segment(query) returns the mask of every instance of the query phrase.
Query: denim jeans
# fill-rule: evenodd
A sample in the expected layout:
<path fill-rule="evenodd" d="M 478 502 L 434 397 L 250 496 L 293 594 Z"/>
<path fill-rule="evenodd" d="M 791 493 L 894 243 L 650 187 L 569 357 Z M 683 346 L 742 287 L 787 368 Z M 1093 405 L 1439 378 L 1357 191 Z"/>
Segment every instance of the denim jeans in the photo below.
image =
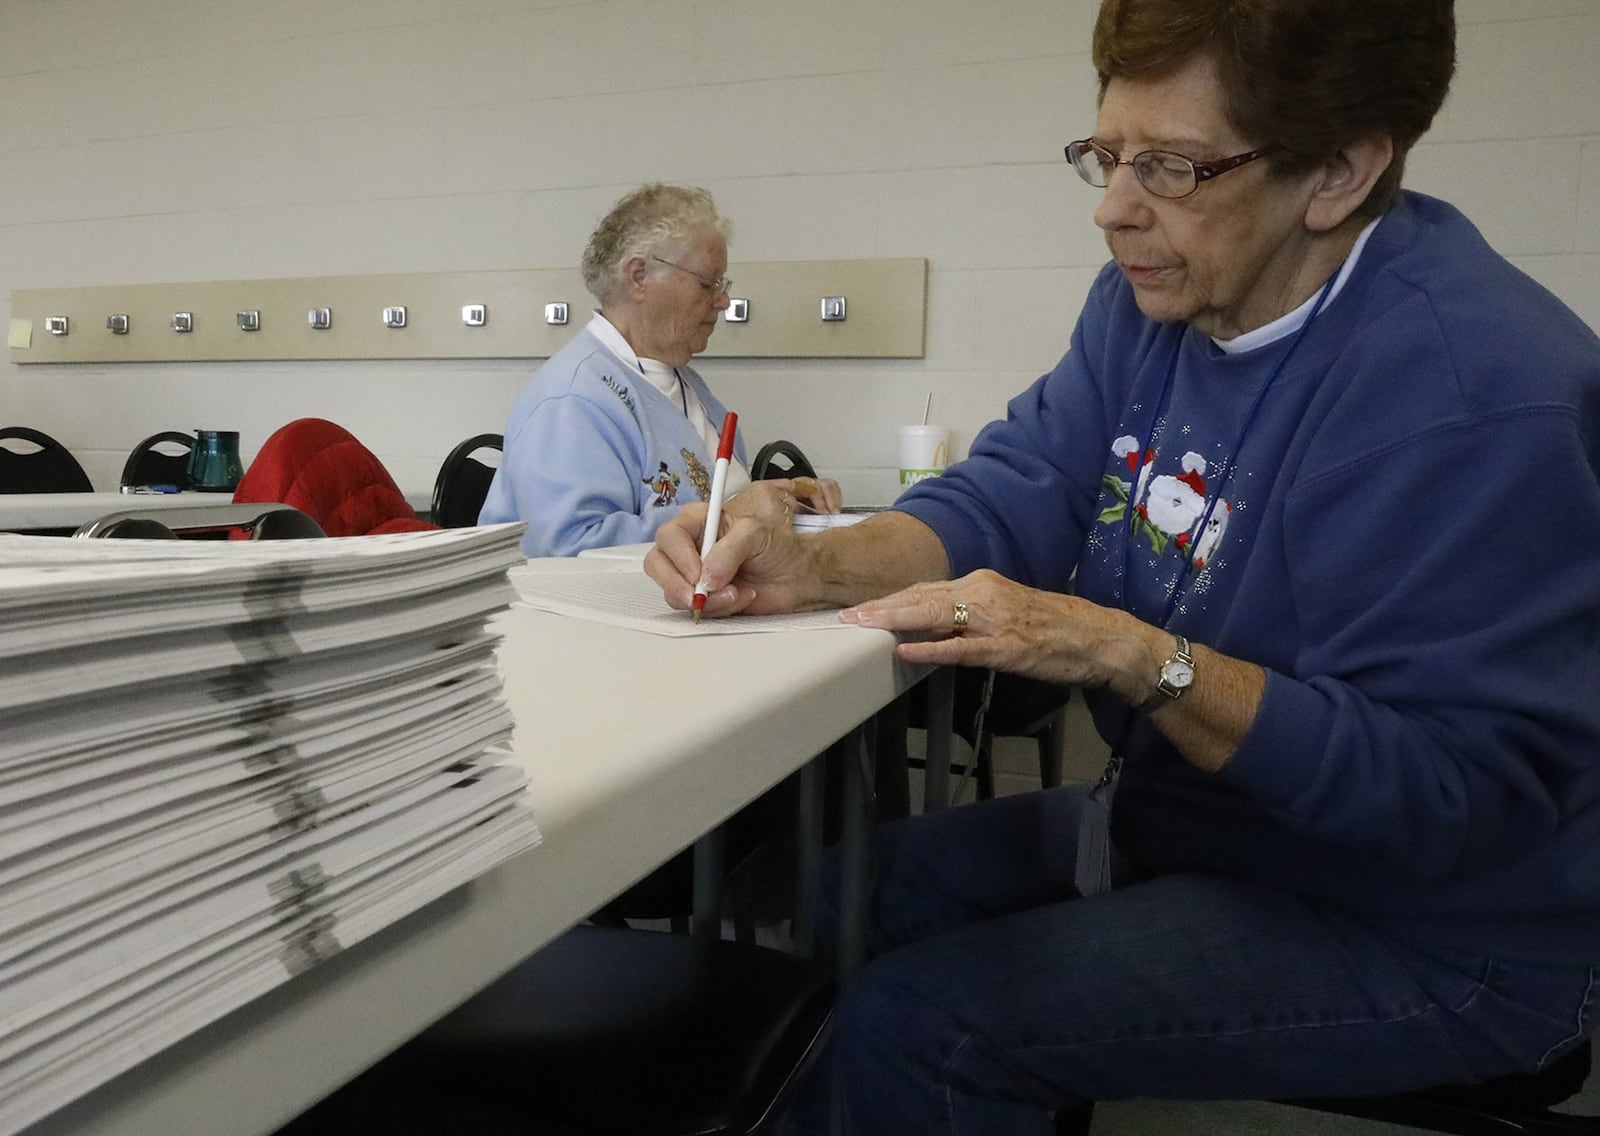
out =
<path fill-rule="evenodd" d="M 1250 1099 L 1382 1094 L 1533 1069 L 1575 1044 L 1589 1032 L 1594 970 L 1422 951 L 1362 921 L 1250 883 L 1193 874 L 1132 882 L 1091 898 L 1078 898 L 1072 882 L 1081 786 L 988 801 L 886 826 L 879 833 L 871 904 L 873 958 L 842 993 L 831 1041 L 800 1087 L 783 1131 L 823 1136 L 836 1106 L 838 1128 L 855 1136 L 1049 1136 L 1053 1110 L 1088 1101 L 1131 1098 Z"/>

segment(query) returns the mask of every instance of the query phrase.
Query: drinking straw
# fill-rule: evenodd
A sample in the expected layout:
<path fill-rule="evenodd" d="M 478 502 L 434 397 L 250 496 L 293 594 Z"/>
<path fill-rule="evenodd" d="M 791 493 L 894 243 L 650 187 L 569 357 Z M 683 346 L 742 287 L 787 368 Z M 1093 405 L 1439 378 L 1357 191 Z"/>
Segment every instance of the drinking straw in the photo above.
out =
<path fill-rule="evenodd" d="M 925 403 L 924 413 L 922 417 L 922 425 L 928 425 L 931 408 L 932 392 L 930 391 L 927 396 Z"/>

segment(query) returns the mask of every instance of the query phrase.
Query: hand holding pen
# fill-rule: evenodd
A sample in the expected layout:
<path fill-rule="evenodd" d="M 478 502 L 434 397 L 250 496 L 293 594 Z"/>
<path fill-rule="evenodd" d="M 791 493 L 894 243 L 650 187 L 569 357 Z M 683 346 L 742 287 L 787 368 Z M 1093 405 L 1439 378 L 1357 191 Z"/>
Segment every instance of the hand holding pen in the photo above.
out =
<path fill-rule="evenodd" d="M 700 553 L 702 565 L 716 543 L 719 531 L 726 490 L 727 475 L 732 456 L 738 416 L 729 410 L 725 415 L 722 423 Z M 707 597 L 708 587 L 702 575 L 694 590 L 692 602 L 692 617 L 695 624 L 700 621 Z"/>

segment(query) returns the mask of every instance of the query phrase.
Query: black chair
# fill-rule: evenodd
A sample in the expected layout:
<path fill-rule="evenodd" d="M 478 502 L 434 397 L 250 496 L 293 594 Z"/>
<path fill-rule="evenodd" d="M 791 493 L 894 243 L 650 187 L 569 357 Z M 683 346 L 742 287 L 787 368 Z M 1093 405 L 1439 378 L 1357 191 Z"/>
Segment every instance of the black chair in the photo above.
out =
<path fill-rule="evenodd" d="M 163 532 L 184 539 L 226 539 L 237 536 L 254 540 L 319 538 L 326 535 L 319 524 L 307 514 L 286 505 L 240 504 L 221 502 L 216 504 L 188 505 L 156 509 L 131 508 L 114 512 L 81 525 L 72 535 L 83 538 L 110 537 L 163 537 Z"/>
<path fill-rule="evenodd" d="M 124 465 L 120 479 L 121 487 L 168 485 L 185 488 L 188 482 L 188 463 L 196 438 L 194 434 L 175 431 L 163 431 L 145 438 L 131 451 Z"/>
<path fill-rule="evenodd" d="M 1292 1100 L 1275 1103 L 1379 1121 L 1418 1130 L 1464 1136 L 1574 1136 L 1600 1134 L 1600 1117 L 1557 1112 L 1553 1108 L 1580 1092 L 1591 1070 L 1591 1042 L 1585 1041 L 1537 1073 L 1510 1075 L 1473 1085 L 1443 1086 L 1391 1096 Z M 1056 1115 L 1056 1136 L 1086 1136 L 1090 1131 L 1092 1104 Z"/>
<path fill-rule="evenodd" d="M 145 516 L 124 516 L 113 520 L 99 529 L 94 535 L 102 538 L 179 540 L 178 534 L 165 524 L 153 517 Z"/>
<path fill-rule="evenodd" d="M 779 1108 L 823 1038 L 835 997 L 832 975 L 810 961 L 772 949 L 656 932 L 585 927 L 569 931 L 375 1066 L 279 1131 L 278 1136 L 387 1136 L 472 1133 L 476 1136 L 729 1136 L 759 1132 Z"/>
<path fill-rule="evenodd" d="M 0 428 L 0 493 L 81 492 L 93 492 L 93 486 L 82 466 L 66 447 L 46 433 L 27 427 L 13 426 Z M 20 442 L 20 446 L 7 445 L 8 441 Z"/>
<path fill-rule="evenodd" d="M 497 467 L 479 460 L 475 455 L 484 450 L 500 451 L 503 447 L 503 434 L 483 433 L 463 441 L 447 455 L 436 478 L 431 505 L 431 520 L 444 528 L 469 527 L 477 524 L 479 514 Z"/>
<path fill-rule="evenodd" d="M 750 476 L 753 481 L 778 478 L 816 477 L 816 471 L 800 449 L 792 442 L 780 439 L 766 443 L 760 448 L 751 463 Z"/>
<path fill-rule="evenodd" d="M 254 520 L 241 527 L 247 529 L 250 540 L 295 539 L 308 539 L 325 538 L 326 534 L 319 523 L 309 515 L 295 508 L 286 506 L 261 512 Z"/>
<path fill-rule="evenodd" d="M 1071 687 L 1006 673 L 996 673 L 981 737 L 974 730 L 988 671 L 962 667 L 956 673 L 952 729 L 972 750 L 976 799 L 991 799 L 995 793 L 993 747 L 996 737 L 1021 737 L 1032 741 L 1036 748 L 1041 788 L 1052 788 L 1062 783 L 1065 754 L 1066 711 L 1071 697 Z M 927 727 L 926 684 L 921 684 L 909 693 L 908 724 L 916 729 Z M 925 767 L 924 759 L 908 758 L 911 768 Z M 958 776 L 968 773 L 965 765 L 951 767 Z"/>
<path fill-rule="evenodd" d="M 754 943 L 758 922 L 778 920 L 789 914 L 792 903 L 793 849 L 785 838 L 798 808 L 798 774 L 772 788 L 728 818 L 719 829 L 723 863 L 718 910 L 727 916 L 737 943 Z M 589 916 L 592 923 L 612 929 L 665 921 L 677 933 L 691 931 L 695 891 L 695 848 L 682 850 Z"/>

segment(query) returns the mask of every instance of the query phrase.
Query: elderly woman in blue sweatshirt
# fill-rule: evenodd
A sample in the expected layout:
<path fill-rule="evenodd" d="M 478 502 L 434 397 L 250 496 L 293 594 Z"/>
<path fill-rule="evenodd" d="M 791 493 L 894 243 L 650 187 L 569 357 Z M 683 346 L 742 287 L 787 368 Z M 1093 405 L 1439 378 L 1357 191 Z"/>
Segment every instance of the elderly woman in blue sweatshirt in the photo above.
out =
<path fill-rule="evenodd" d="M 522 547 L 527 556 L 573 556 L 585 549 L 646 542 L 686 503 L 707 501 L 725 408 L 688 361 L 704 350 L 729 299 L 726 273 L 729 224 L 703 189 L 652 183 L 621 198 L 592 234 L 581 260 L 585 284 L 601 305 L 590 321 L 540 368 L 513 406 L 505 432 L 503 457 L 480 513 L 480 523 L 521 520 L 528 524 Z M 783 518 L 800 500 L 816 511 L 839 512 L 840 490 L 831 479 L 778 479 L 751 487 L 743 435 L 738 436 L 727 482 L 729 518 L 765 510 Z"/>
<path fill-rule="evenodd" d="M 897 649 L 908 662 L 981 666 L 1082 686 L 1113 758 L 1101 785 L 1036 792 L 918 818 L 884 829 L 871 899 L 875 956 L 844 992 L 829 1055 L 791 1117 L 793 1131 L 819 1131 L 832 1086 L 854 1133 L 1047 1134 L 1051 1113 L 1117 1097 L 1272 1098 L 1381 1094 L 1540 1069 L 1595 1028 L 1600 909 L 1600 341 L 1570 310 L 1497 254 L 1456 208 L 1400 188 L 1404 157 L 1443 102 L 1455 62 L 1450 0 L 1103 0 L 1092 42 L 1101 95 L 1091 135 L 1065 147 L 1069 163 L 1101 196 L 1095 217 L 1111 250 L 1061 361 L 973 441 L 968 459 L 905 493 L 894 511 L 806 541 L 756 519 L 737 522 L 706 557 L 710 615 L 842 605 L 843 621 L 909 634 Z M 645 565 L 675 606 L 686 606 L 701 570 L 695 509 L 660 532 Z"/>

